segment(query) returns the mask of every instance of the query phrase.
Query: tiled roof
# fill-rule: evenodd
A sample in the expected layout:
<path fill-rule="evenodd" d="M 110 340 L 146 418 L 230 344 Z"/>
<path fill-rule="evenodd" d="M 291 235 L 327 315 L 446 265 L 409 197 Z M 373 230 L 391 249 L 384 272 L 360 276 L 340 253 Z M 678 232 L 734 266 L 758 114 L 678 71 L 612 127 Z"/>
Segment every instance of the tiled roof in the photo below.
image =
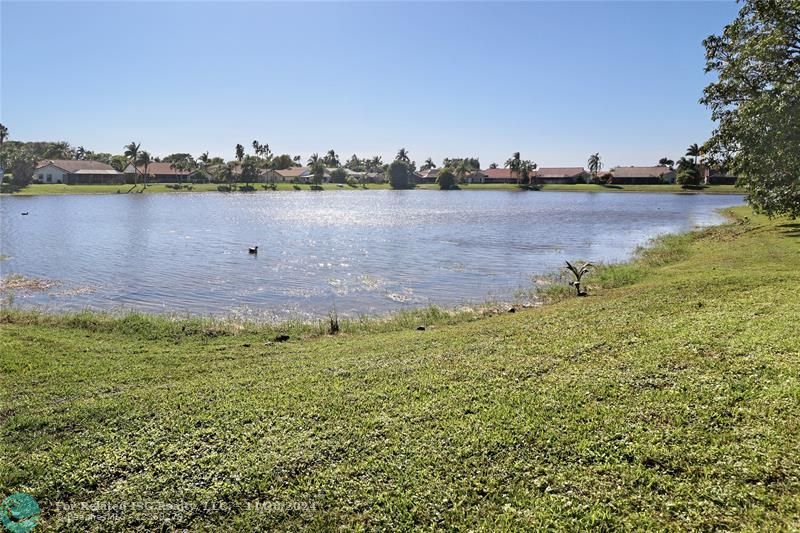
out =
<path fill-rule="evenodd" d="M 304 167 L 291 167 L 287 169 L 280 170 L 276 170 L 277 173 L 285 177 L 298 177 L 309 171 L 308 167 L 302 166 Z"/>
<path fill-rule="evenodd" d="M 581 175 L 586 171 L 581 167 L 543 167 L 536 170 L 533 174 L 537 177 L 544 178 L 559 178 L 576 177 Z"/>
<path fill-rule="evenodd" d="M 668 167 L 664 166 L 640 167 L 630 166 L 628 167 L 616 167 L 611 170 L 611 174 L 615 177 L 659 177 L 672 171 Z"/>
<path fill-rule="evenodd" d="M 69 173 L 74 173 L 83 170 L 112 171 L 116 172 L 113 167 L 105 163 L 96 161 L 80 160 L 41 160 L 36 165 L 36 169 L 42 168 L 51 164 Z"/>
<path fill-rule="evenodd" d="M 192 173 L 192 171 L 186 170 L 180 170 L 172 167 L 172 163 L 168 162 L 151 162 L 147 168 L 147 173 L 154 175 L 188 175 Z M 140 173 L 144 173 L 144 166 L 142 165 L 137 166 Z"/>
<path fill-rule="evenodd" d="M 510 169 L 506 168 L 497 168 L 495 169 L 486 169 L 481 171 L 486 177 L 491 178 L 508 178 L 512 177 Z"/>

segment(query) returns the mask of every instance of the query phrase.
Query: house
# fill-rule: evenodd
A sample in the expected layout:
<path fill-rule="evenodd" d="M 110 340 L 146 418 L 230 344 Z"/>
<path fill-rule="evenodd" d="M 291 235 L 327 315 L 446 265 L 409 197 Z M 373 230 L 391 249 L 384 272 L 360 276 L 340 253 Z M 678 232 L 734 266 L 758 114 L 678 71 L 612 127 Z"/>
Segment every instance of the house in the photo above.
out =
<path fill-rule="evenodd" d="M 96 161 L 78 160 L 44 160 L 38 162 L 34 170 L 33 181 L 41 183 L 86 184 L 119 184 L 124 183 L 124 175 L 108 164 Z"/>
<path fill-rule="evenodd" d="M 176 183 L 188 181 L 189 177 L 193 171 L 174 168 L 172 163 L 168 162 L 152 162 L 147 167 L 147 181 L 151 182 L 168 183 Z M 133 182 L 134 174 L 134 166 L 130 164 L 123 170 L 129 181 Z M 140 176 L 144 173 L 145 169 L 143 165 L 140 165 L 135 168 Z"/>
<path fill-rule="evenodd" d="M 704 165 L 700 165 L 700 170 L 702 178 L 704 184 L 711 185 L 735 185 L 738 177 L 729 175 L 725 172 L 717 169 L 712 169 Z"/>
<path fill-rule="evenodd" d="M 645 167 L 629 166 L 627 167 L 616 167 L 610 170 L 613 184 L 652 184 L 673 183 L 675 180 L 676 172 L 666 166 L 651 166 Z"/>
<path fill-rule="evenodd" d="M 287 169 L 266 171 L 270 178 L 274 175 L 276 181 L 283 182 L 306 183 L 312 181 L 310 168 L 306 166 L 300 167 L 291 167 Z"/>
<path fill-rule="evenodd" d="M 705 183 L 709 185 L 735 185 L 739 177 L 728 175 L 724 173 L 713 172 L 705 177 Z"/>
<path fill-rule="evenodd" d="M 532 177 L 537 183 L 546 184 L 574 184 L 580 182 L 584 182 L 589 175 L 582 167 L 542 167 L 533 172 Z"/>
<path fill-rule="evenodd" d="M 477 170 L 468 174 L 463 177 L 463 182 L 466 184 L 481 184 L 486 182 L 486 175 L 483 171 Z"/>
<path fill-rule="evenodd" d="M 508 168 L 491 168 L 480 171 L 484 176 L 483 183 L 517 183 L 518 179 L 516 175 Z"/>
<path fill-rule="evenodd" d="M 431 183 L 437 183 L 438 176 L 442 169 L 438 168 L 433 168 L 424 171 L 420 171 L 416 173 L 418 177 L 416 183 L 420 184 Z"/>

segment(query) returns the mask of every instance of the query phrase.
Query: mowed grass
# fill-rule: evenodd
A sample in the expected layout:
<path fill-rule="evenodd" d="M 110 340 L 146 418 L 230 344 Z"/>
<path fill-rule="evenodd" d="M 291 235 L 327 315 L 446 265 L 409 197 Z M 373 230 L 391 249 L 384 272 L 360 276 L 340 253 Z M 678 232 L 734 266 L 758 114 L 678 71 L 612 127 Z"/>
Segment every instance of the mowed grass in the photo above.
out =
<path fill-rule="evenodd" d="M 669 184 L 661 185 L 618 185 L 604 186 L 592 184 L 551 184 L 542 186 L 542 191 L 610 192 L 698 193 L 735 194 L 743 194 L 743 190 L 731 185 L 718 185 L 706 186 L 696 189 L 683 189 L 678 185 Z M 32 184 L 14 193 L 17 196 L 88 194 L 107 194 L 128 193 L 133 185 L 76 185 L 54 184 Z M 219 184 L 192 184 L 191 190 L 185 188 L 175 189 L 159 183 L 149 185 L 146 190 L 139 186 L 134 193 L 152 194 L 157 193 L 217 192 Z M 516 184 L 461 184 L 461 190 L 521 190 Z M 319 185 L 324 190 L 346 190 L 350 191 L 382 189 L 390 189 L 389 184 L 368 184 L 364 187 L 351 187 L 347 185 L 327 184 Z M 309 184 L 277 183 L 277 191 L 312 190 Z M 438 184 L 420 184 L 416 189 L 438 190 Z M 260 184 L 255 184 L 256 192 L 266 192 Z"/>
<path fill-rule="evenodd" d="M 798 530 L 800 521 L 800 225 L 785 220 L 769 221 L 738 209 L 739 221 L 695 234 L 666 238 L 631 265 L 606 267 L 595 274 L 588 298 L 567 298 L 544 307 L 464 322 L 428 316 L 434 326 L 418 332 L 408 321 L 331 336 L 309 330 L 281 343 L 271 341 L 274 331 L 136 316 L 115 318 L 85 314 L 60 318 L 13 311 L 2 313 L 0 369 L 0 493 L 27 492 L 42 506 L 41 530 L 66 531 L 187 528 L 193 530 L 359 530 L 458 529 L 519 531 L 533 529 Z"/>

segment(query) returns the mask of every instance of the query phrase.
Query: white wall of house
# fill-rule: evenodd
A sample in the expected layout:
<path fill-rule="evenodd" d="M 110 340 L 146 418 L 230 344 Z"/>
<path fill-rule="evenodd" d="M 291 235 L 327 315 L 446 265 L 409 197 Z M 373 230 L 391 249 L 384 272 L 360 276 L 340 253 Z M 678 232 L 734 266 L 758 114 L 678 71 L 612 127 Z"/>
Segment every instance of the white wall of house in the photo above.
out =
<path fill-rule="evenodd" d="M 34 171 L 34 179 L 43 183 L 65 183 L 67 172 L 52 164 L 49 164 Z"/>

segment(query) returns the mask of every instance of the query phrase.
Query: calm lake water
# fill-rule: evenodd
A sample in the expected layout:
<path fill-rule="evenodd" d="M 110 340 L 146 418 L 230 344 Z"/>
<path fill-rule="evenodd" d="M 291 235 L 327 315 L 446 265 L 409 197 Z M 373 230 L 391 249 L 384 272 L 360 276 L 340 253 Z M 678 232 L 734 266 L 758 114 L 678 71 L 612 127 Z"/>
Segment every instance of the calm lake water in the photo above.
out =
<path fill-rule="evenodd" d="M 742 196 L 619 193 L 480 191 L 379 191 L 285 192 L 24 197 L 5 197 L 0 200 L 0 270 L 3 276 L 14 274 L 59 281 L 58 285 L 45 292 L 16 291 L 13 304 L 54 310 L 95 309 L 136 309 L 144 311 L 276 319 L 326 314 L 335 306 L 340 314 L 381 313 L 407 307 L 434 304 L 450 306 L 479 301 L 511 299 L 518 289 L 531 287 L 532 276 L 560 269 L 565 259 L 614 262 L 628 259 L 636 247 L 658 235 L 718 223 L 723 219 L 714 210 L 742 203 Z M 259 245 L 258 256 L 248 254 L 248 246 Z"/>

